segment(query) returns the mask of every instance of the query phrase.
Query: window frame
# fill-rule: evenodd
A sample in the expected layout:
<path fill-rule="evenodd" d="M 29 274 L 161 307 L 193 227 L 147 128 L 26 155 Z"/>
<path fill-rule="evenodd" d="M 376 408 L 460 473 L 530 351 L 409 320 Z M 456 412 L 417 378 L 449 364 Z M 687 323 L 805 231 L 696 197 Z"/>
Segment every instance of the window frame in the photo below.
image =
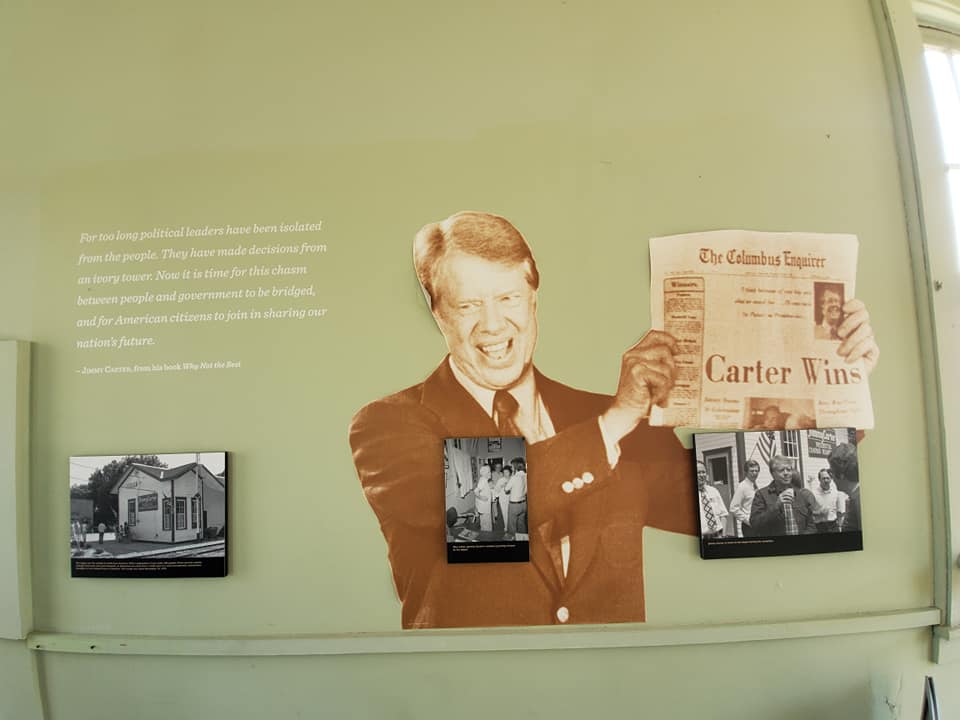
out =
<path fill-rule="evenodd" d="M 176 496 L 175 501 L 176 530 L 187 530 L 187 520 L 186 497 L 180 496 Z"/>
<path fill-rule="evenodd" d="M 960 467 L 960 444 L 951 441 L 960 429 L 960 379 L 953 370 L 960 362 L 960 340 L 950 327 L 960 315 L 960 257 L 940 138 L 940 129 L 928 76 L 922 27 L 960 34 L 960 1 L 946 0 L 871 0 L 888 84 L 900 170 L 909 249 L 914 276 L 923 387 L 918 389 L 924 402 L 927 431 L 927 475 L 930 483 L 933 538 L 934 601 L 941 614 L 941 623 L 934 628 L 933 660 L 937 662 L 960 660 L 960 574 L 955 561 L 960 553 L 960 479 L 951 482 L 950 467 Z"/>

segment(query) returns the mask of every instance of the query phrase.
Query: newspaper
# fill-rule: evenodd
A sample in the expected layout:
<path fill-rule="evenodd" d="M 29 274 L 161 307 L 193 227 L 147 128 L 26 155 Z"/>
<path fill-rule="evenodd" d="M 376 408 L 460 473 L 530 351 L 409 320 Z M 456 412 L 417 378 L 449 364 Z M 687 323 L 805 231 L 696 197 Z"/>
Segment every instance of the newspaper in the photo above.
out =
<path fill-rule="evenodd" d="M 866 370 L 862 361 L 847 363 L 837 353 L 840 342 L 835 330 L 843 318 L 842 305 L 854 296 L 858 240 L 852 235 L 735 231 L 708 232 L 656 238 L 650 240 L 652 325 L 676 337 L 680 348 L 675 357 L 678 375 L 665 407 L 654 406 L 650 418 L 651 425 L 755 429 L 838 427 L 872 428 L 874 420 Z"/>

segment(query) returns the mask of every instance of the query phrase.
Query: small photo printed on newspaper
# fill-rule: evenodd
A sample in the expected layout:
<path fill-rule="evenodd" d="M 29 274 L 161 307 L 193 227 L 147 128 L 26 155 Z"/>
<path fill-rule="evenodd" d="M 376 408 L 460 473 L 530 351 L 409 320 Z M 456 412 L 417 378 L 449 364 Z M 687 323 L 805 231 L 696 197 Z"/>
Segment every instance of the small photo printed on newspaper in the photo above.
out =
<path fill-rule="evenodd" d="M 842 308 L 845 302 L 844 283 L 834 282 L 814 282 L 814 323 L 813 328 L 815 340 L 828 340 L 839 342 L 840 338 L 837 331 L 844 318 Z"/>
<path fill-rule="evenodd" d="M 787 429 L 779 428 L 749 431 L 694 433 L 696 500 L 698 506 L 702 559 L 712 559 L 775 556 L 862 550 L 860 487 L 855 428 Z"/>
<path fill-rule="evenodd" d="M 526 445 L 523 437 L 459 437 L 445 439 L 443 445 L 447 563 L 529 562 Z"/>

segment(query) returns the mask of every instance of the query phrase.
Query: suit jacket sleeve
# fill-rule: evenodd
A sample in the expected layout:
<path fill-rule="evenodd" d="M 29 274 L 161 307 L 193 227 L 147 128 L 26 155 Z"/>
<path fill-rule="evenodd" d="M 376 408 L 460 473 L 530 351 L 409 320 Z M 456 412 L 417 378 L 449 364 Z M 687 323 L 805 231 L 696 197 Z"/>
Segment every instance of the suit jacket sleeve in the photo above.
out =
<path fill-rule="evenodd" d="M 443 432 L 432 415 L 416 404 L 390 398 L 367 405 L 353 419 L 349 435 L 354 461 L 365 496 L 376 515 L 387 543 L 389 559 L 398 596 L 403 604 L 402 623 L 404 627 L 434 627 L 437 604 L 429 599 L 445 591 L 437 585 L 444 583 L 447 576 L 443 525 L 444 503 L 442 452 Z"/>
<path fill-rule="evenodd" d="M 442 454 L 443 432 L 436 422 L 431 422 L 431 415 L 416 406 L 380 400 L 364 408 L 355 416 L 350 428 L 350 441 L 354 460 L 365 495 L 382 524 L 399 523 L 425 528 L 437 526 L 437 518 L 443 518 Z"/>
<path fill-rule="evenodd" d="M 528 447 L 529 477 L 537 477 L 537 483 L 529 482 L 528 493 L 531 497 L 530 514 L 531 523 L 568 518 L 575 512 L 580 499 L 612 482 L 634 484 L 646 500 L 644 524 L 668 531 L 697 535 L 697 524 L 692 453 L 684 448 L 670 428 L 651 428 L 645 421 L 621 442 L 621 459 L 615 468 L 610 467 L 597 416 L 570 427 L 551 438 Z M 562 488 L 565 482 L 584 477 L 587 472 L 594 481 L 568 493 Z"/>
<path fill-rule="evenodd" d="M 647 502 L 646 524 L 659 529 L 693 535 L 698 535 L 698 511 L 693 452 L 684 448 L 671 428 L 649 426 L 646 420 L 621 442 L 621 472 L 625 482 L 641 483 L 645 490 Z"/>
<path fill-rule="evenodd" d="M 761 490 L 756 493 L 752 506 L 750 524 L 755 533 L 782 534 L 782 506 L 776 499 L 772 500 L 772 506 L 768 501 L 768 494 Z"/>
<path fill-rule="evenodd" d="M 606 452 L 597 418 L 593 417 L 565 429 L 552 437 L 527 446 L 529 521 L 531 525 L 540 525 L 553 520 L 565 521 L 576 508 L 579 500 L 614 480 L 614 473 L 608 462 Z M 568 484 L 564 491 L 564 483 L 573 483 L 576 478 L 583 480 L 584 476 L 592 480 L 576 490 Z"/>

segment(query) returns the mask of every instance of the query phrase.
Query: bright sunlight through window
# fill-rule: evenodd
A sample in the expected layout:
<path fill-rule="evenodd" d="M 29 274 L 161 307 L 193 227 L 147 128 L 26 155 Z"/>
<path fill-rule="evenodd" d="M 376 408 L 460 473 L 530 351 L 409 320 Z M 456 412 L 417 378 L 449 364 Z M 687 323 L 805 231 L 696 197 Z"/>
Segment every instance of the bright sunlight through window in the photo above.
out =
<path fill-rule="evenodd" d="M 960 252 L 960 231 L 957 224 L 960 219 L 960 50 L 953 48 L 934 46 L 928 46 L 925 52 L 926 63 L 935 99 L 936 108 L 939 121 L 945 160 L 944 168 L 947 175 L 953 213 L 955 241 Z"/>

